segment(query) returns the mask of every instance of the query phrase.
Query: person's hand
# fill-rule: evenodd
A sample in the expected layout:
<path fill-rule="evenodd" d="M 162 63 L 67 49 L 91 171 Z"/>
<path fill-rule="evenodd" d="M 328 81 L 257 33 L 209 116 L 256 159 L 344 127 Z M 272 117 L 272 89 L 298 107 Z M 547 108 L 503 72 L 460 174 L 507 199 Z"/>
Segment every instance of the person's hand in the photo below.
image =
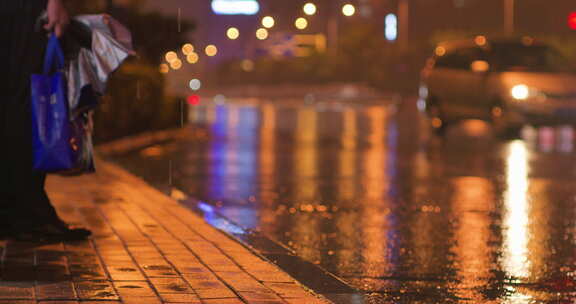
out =
<path fill-rule="evenodd" d="M 57 37 L 61 37 L 70 21 L 68 13 L 61 0 L 48 0 L 47 11 L 48 23 L 43 27 L 49 31 L 54 31 Z"/>

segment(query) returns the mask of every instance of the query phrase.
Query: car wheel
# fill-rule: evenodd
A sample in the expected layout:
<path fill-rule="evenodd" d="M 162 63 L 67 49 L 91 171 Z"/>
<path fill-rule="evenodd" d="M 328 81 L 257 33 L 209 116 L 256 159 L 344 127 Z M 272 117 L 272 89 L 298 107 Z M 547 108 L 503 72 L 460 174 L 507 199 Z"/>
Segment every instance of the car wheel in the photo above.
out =
<path fill-rule="evenodd" d="M 448 122 L 442 112 L 438 102 L 436 98 L 430 98 L 427 104 L 426 110 L 431 128 L 435 134 L 440 136 L 444 136 L 448 127 Z"/>
<path fill-rule="evenodd" d="M 505 139 L 516 139 L 521 138 L 521 133 L 524 125 L 513 122 L 510 118 L 510 114 L 506 110 L 500 103 L 496 103 L 496 105 L 491 109 L 492 119 L 492 126 L 496 136 Z"/>

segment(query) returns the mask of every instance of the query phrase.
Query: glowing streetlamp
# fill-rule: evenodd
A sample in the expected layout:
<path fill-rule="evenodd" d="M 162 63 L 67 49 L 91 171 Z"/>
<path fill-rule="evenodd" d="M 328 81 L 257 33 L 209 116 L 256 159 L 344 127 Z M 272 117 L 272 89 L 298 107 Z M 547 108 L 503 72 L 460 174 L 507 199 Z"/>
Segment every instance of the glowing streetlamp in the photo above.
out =
<path fill-rule="evenodd" d="M 264 26 L 266 28 L 272 28 L 275 24 L 275 20 L 274 18 L 270 16 L 267 16 L 263 18 L 261 24 L 262 22 L 262 26 Z"/>
<path fill-rule="evenodd" d="M 189 83 L 189 85 L 190 89 L 194 91 L 198 91 L 201 87 L 201 81 L 198 79 L 192 79 Z"/>
<path fill-rule="evenodd" d="M 188 55 L 187 54 L 187 59 L 188 63 L 193 64 L 197 63 L 199 59 L 199 57 L 197 53 L 194 52 L 192 53 Z"/>
<path fill-rule="evenodd" d="M 192 44 L 188 43 L 182 46 L 182 51 L 184 55 L 188 55 L 194 52 L 194 46 Z"/>
<path fill-rule="evenodd" d="M 342 12 L 345 16 L 349 17 L 354 15 L 356 11 L 356 8 L 351 4 L 345 4 L 342 8 Z"/>
<path fill-rule="evenodd" d="M 173 61 L 178 60 L 178 54 L 177 56 L 176 52 L 170 51 L 165 54 L 165 58 L 168 63 L 172 63 Z"/>
<path fill-rule="evenodd" d="M 306 3 L 303 8 L 303 10 L 305 14 L 310 16 L 316 14 L 317 10 L 317 8 L 315 4 L 311 3 Z"/>
<path fill-rule="evenodd" d="M 214 45 L 208 45 L 207 47 L 206 45 L 205 51 L 206 55 L 210 57 L 213 57 L 217 55 L 218 51 L 217 47 Z"/>
<path fill-rule="evenodd" d="M 269 34 L 267 29 L 263 28 L 259 28 L 256 32 L 256 37 L 260 40 L 264 40 L 268 38 Z"/>
<path fill-rule="evenodd" d="M 182 61 L 179 59 L 177 59 L 170 62 L 170 67 L 175 70 L 177 70 L 181 68 L 182 66 Z"/>
<path fill-rule="evenodd" d="M 295 25 L 297 29 L 303 30 L 307 28 L 308 26 L 308 22 L 305 18 L 301 17 L 295 21 Z"/>
<path fill-rule="evenodd" d="M 233 27 L 232 27 L 227 30 L 227 37 L 232 40 L 234 40 L 238 38 L 240 34 L 239 30 L 237 28 Z"/>

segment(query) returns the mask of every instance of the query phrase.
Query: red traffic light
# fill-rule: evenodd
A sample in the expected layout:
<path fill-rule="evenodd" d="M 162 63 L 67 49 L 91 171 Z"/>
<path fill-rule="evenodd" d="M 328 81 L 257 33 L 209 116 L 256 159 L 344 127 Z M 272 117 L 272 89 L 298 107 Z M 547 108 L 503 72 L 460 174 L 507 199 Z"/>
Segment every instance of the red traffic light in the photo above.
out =
<path fill-rule="evenodd" d="M 576 12 L 573 12 L 569 14 L 568 20 L 568 24 L 569 26 L 572 30 L 576 30 Z"/>
<path fill-rule="evenodd" d="M 197 95 L 189 95 L 187 99 L 188 104 L 189 104 L 193 106 L 198 105 L 200 102 L 200 97 Z"/>

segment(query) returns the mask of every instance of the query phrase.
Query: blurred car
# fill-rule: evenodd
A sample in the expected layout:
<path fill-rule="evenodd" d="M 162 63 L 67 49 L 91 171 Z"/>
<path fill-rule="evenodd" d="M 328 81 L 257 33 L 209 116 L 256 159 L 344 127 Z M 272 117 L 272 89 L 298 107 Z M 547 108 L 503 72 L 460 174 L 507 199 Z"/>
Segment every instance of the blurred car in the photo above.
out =
<path fill-rule="evenodd" d="M 449 42 L 439 44 L 423 70 L 418 105 L 419 109 L 426 112 L 430 118 L 432 127 L 442 135 L 448 126 L 461 120 L 470 119 L 479 119 L 492 123 L 498 133 L 517 136 L 523 125 L 576 124 L 576 75 L 570 63 L 553 47 L 536 41 L 530 37 L 488 40 L 485 36 L 478 36 L 474 39 Z"/>

